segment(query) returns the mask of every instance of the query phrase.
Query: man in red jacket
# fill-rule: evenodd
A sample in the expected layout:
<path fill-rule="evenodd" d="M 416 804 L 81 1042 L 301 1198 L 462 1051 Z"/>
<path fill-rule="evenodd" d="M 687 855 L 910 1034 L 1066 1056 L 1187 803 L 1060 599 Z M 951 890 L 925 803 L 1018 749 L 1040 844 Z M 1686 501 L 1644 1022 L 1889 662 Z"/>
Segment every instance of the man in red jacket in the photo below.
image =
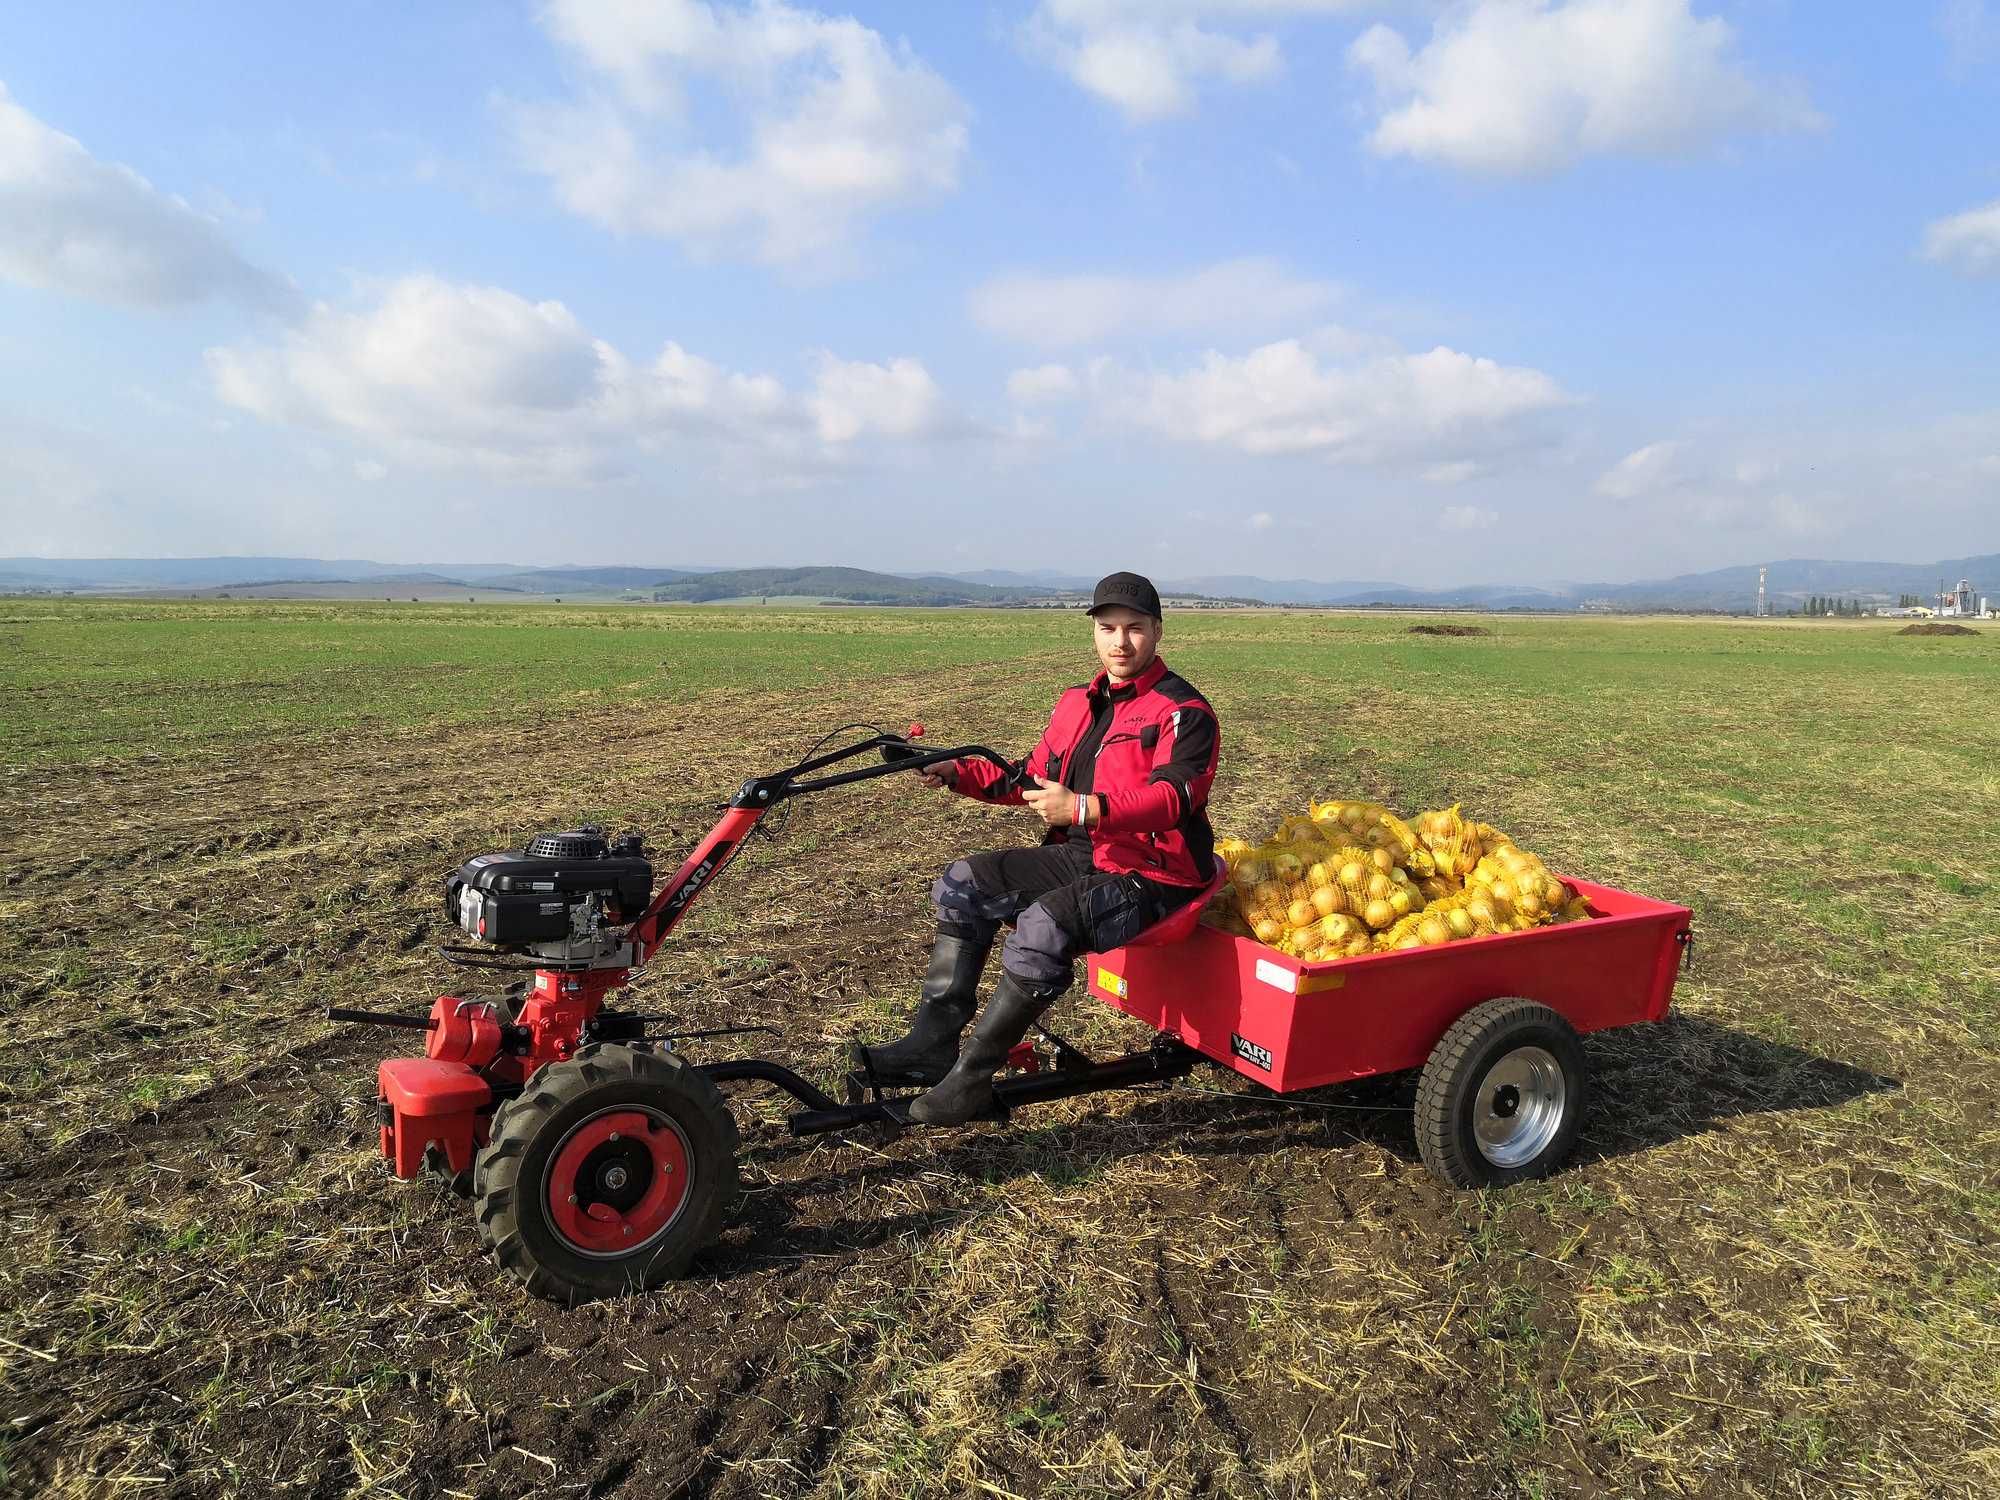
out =
<path fill-rule="evenodd" d="M 1148 579 L 1117 572 L 1099 582 L 1089 611 L 1101 674 L 1060 696 L 1041 740 L 1014 776 L 980 760 L 938 767 L 925 781 L 986 802 L 1028 806 L 1047 827 L 1042 845 L 978 853 L 953 862 L 933 886 L 939 924 L 930 967 L 908 1035 L 892 1043 L 856 1048 L 861 1069 L 877 1083 L 935 1085 L 910 1105 L 910 1116 L 926 1124 L 953 1124 L 994 1114 L 992 1078 L 1035 1020 L 1069 985 L 1077 955 L 1117 947 L 1195 896 L 1212 876 L 1213 834 L 1204 812 L 1220 749 L 1217 716 L 1201 695 L 1156 655 L 1163 628 L 1159 596 Z M 980 1023 L 961 1048 L 959 1038 L 974 1014 L 984 964 L 1004 922 L 1015 924 L 1002 951 L 1002 977 Z"/>

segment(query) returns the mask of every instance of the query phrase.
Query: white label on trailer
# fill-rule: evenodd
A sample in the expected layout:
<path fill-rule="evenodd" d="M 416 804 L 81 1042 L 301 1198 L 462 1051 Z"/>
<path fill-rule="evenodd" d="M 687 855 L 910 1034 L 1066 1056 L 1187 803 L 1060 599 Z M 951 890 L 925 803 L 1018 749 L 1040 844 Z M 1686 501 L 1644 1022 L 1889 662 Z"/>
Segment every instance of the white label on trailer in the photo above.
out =
<path fill-rule="evenodd" d="M 1255 964 L 1255 978 L 1288 994 L 1296 994 L 1297 976 L 1294 972 L 1268 960 L 1258 959 Z"/>

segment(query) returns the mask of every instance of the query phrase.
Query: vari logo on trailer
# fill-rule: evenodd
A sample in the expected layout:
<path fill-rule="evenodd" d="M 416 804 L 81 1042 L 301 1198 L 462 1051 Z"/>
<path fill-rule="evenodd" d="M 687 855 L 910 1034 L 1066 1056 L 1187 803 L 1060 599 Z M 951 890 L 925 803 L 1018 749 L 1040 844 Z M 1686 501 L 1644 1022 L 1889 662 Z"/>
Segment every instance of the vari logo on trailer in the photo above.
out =
<path fill-rule="evenodd" d="M 1273 1054 L 1268 1049 L 1232 1032 L 1230 1036 L 1231 1050 L 1239 1057 L 1266 1072 L 1271 1071 L 1273 1066 Z"/>

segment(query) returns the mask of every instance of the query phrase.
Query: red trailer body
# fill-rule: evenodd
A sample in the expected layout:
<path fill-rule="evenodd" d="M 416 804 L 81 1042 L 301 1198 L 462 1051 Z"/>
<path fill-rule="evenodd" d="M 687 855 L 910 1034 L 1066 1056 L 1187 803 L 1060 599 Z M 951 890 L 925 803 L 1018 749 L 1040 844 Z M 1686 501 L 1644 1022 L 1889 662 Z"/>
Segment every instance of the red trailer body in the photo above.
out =
<path fill-rule="evenodd" d="M 1572 878 L 1594 913 L 1593 919 L 1321 963 L 1297 959 L 1255 941 L 1192 922 L 1185 933 L 1156 928 L 1143 941 L 1087 958 L 1090 993 L 1247 1077 L 1282 1093 L 1421 1067 L 1447 1028 L 1483 1001 L 1505 997 L 1534 1000 L 1556 1011 L 1581 1033 L 1665 1017 L 1692 914 L 1688 908 Z"/>

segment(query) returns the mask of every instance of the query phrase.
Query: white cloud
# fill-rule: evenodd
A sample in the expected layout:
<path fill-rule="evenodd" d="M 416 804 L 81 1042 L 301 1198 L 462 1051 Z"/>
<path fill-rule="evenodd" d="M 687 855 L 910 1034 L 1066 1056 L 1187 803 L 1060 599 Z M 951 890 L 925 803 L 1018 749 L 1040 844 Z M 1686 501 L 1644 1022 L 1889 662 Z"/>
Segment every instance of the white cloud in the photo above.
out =
<path fill-rule="evenodd" d="M 1265 258 L 1241 258 L 1174 275 L 1150 276 L 1006 274 L 975 287 L 970 299 L 971 317 L 989 331 L 1021 342 L 1048 347 L 1077 346 L 1130 334 L 1249 334 L 1299 322 L 1325 311 L 1341 294 L 1335 285 L 1294 276 L 1279 262 Z"/>
<path fill-rule="evenodd" d="M 1351 44 L 1349 62 L 1375 82 L 1383 112 L 1368 140 L 1375 153 L 1434 161 L 1478 173 L 1527 174 L 1552 172 L 1593 154 L 1680 155 L 1737 132 L 1815 128 L 1823 123 L 1794 83 L 1754 77 L 1734 56 L 1734 30 L 1720 17 L 1696 17 L 1688 0 L 1470 0 L 1439 17 L 1430 41 L 1414 52 L 1400 33 L 1378 23 Z"/>
<path fill-rule="evenodd" d="M 376 460 L 364 459 L 355 462 L 354 471 L 357 477 L 365 482 L 376 482 L 386 477 L 389 472 L 388 466 Z"/>
<path fill-rule="evenodd" d="M 291 299 L 284 281 L 250 264 L 232 246 L 217 222 L 177 197 L 161 192 L 129 167 L 98 161 L 80 142 L 45 125 L 12 99 L 0 84 L 0 278 L 109 303 L 148 308 L 181 306 L 224 297 L 260 308 L 280 308 Z"/>
<path fill-rule="evenodd" d="M 1598 497 L 1623 503 L 1634 511 L 1678 523 L 1691 522 L 1704 529 L 1740 533 L 1760 533 L 1776 538 L 1819 536 L 1833 528 L 1824 511 L 1826 496 L 1816 508 L 1789 491 L 1774 491 L 1769 487 L 1786 466 L 1770 457 L 1742 457 L 1732 461 L 1719 455 L 1692 452 L 1680 441 L 1658 441 L 1632 452 L 1601 475 L 1592 489 Z"/>
<path fill-rule="evenodd" d="M 1209 78 L 1240 85 L 1269 77 L 1282 70 L 1283 58 L 1276 38 L 1268 33 L 1242 34 L 1242 27 L 1304 15 L 1327 14 L 1353 8 L 1364 0 L 1041 0 L 1021 31 L 1027 48 L 1064 72 L 1078 85 L 1121 111 L 1129 121 L 1143 122 L 1186 112 L 1193 105 L 1198 84 Z"/>
<path fill-rule="evenodd" d="M 846 443 L 866 433 L 897 437 L 941 435 L 952 423 L 942 395 L 924 366 L 913 358 L 897 358 L 885 364 L 843 361 L 823 353 L 818 362 L 814 393 L 808 400 L 821 438 L 828 443 Z"/>
<path fill-rule="evenodd" d="M 1074 371 L 1060 363 L 1049 363 L 1037 367 L 1020 369 L 1010 373 L 1007 384 L 1009 398 L 1015 403 L 1025 405 L 1068 400 L 1080 392 L 1080 383 Z"/>
<path fill-rule="evenodd" d="M 1947 44 L 1954 69 L 1963 71 L 1992 60 L 2000 54 L 2000 23 L 1990 13 L 1985 0 L 1943 0 L 1937 15 L 1937 27 Z"/>
<path fill-rule="evenodd" d="M 954 190 L 967 143 L 967 107 L 946 82 L 911 52 L 850 18 L 832 18 L 773 0 L 742 6 L 690 0 L 555 0 L 544 13 L 544 26 L 579 57 L 590 74 L 584 92 L 563 103 L 511 106 L 515 140 L 526 166 L 550 179 L 560 201 L 573 212 L 615 232 L 673 238 L 703 257 L 743 253 L 768 263 L 793 263 L 837 254 L 869 215 Z"/>
<path fill-rule="evenodd" d="M 1628 500 L 1655 493 L 1672 486 L 1681 480 L 1676 468 L 1677 444 L 1668 440 L 1647 445 L 1628 455 L 1598 478 L 1593 491 L 1601 497 L 1616 500 Z"/>
<path fill-rule="evenodd" d="M 1108 420 L 1148 429 L 1179 440 L 1224 446 L 1254 455 L 1315 454 L 1335 461 L 1364 463 L 1424 459 L 1441 462 L 1518 447 L 1527 437 L 1527 420 L 1572 402 L 1551 377 L 1534 369 L 1505 366 L 1440 346 L 1426 353 L 1379 354 L 1338 364 L 1295 338 L 1267 345 L 1238 358 L 1210 350 L 1194 368 L 1175 374 L 1134 371 L 1107 359 L 1094 362 L 1089 371 L 1099 411 Z"/>
<path fill-rule="evenodd" d="M 1265 531 L 1271 529 L 1275 523 L 1275 517 L 1269 511 L 1259 511 L 1251 515 L 1248 519 L 1248 526 L 1255 531 Z"/>
<path fill-rule="evenodd" d="M 1444 508 L 1439 517 L 1440 526 L 1447 530 L 1480 530 L 1493 528 L 1500 519 L 1499 513 L 1493 509 L 1470 505 L 1457 505 Z"/>
<path fill-rule="evenodd" d="M 473 466 L 507 479 L 569 481 L 605 478 L 621 470 L 628 452 L 690 442 L 745 451 L 769 473 L 813 467 L 865 437 L 915 440 L 962 431 L 921 362 L 900 358 L 878 365 L 818 355 L 811 389 L 794 392 L 773 376 L 731 372 L 671 342 L 649 363 L 639 363 L 583 329 L 563 303 L 528 301 L 505 289 L 410 276 L 385 285 L 368 306 L 348 311 L 320 303 L 276 343 L 209 349 L 207 361 L 219 399 L 271 422 L 345 433 L 429 466 Z"/>
<path fill-rule="evenodd" d="M 1479 474 L 1482 466 L 1472 460 L 1458 460 L 1430 465 L 1421 470 L 1421 478 L 1429 483 L 1445 486 L 1451 486 L 1463 483 Z"/>
<path fill-rule="evenodd" d="M 1979 208 L 1934 221 L 1926 228 L 1923 249 L 1924 259 L 1968 275 L 2000 275 L 2000 199 Z"/>

